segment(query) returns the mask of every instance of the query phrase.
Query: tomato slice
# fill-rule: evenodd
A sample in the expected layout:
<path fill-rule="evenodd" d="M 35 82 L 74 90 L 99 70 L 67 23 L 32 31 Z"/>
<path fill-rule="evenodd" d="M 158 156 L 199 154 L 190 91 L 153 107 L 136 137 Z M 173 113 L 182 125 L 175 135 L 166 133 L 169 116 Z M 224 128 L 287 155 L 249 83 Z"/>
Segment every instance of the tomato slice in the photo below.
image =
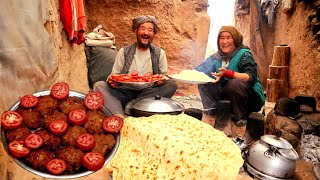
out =
<path fill-rule="evenodd" d="M 83 125 L 87 122 L 88 118 L 88 116 L 85 110 L 81 109 L 76 109 L 78 110 L 73 110 L 69 111 L 68 116 L 69 122 L 74 125 Z"/>
<path fill-rule="evenodd" d="M 23 120 L 21 115 L 17 112 L 9 110 L 4 112 L 1 117 L 1 127 L 7 130 L 17 129 L 18 128 L 22 126 Z"/>
<path fill-rule="evenodd" d="M 111 77 L 112 79 L 116 79 L 117 78 L 122 76 L 119 74 L 111 74 Z"/>
<path fill-rule="evenodd" d="M 160 78 L 161 75 L 159 74 L 156 74 L 152 75 L 152 78 Z"/>
<path fill-rule="evenodd" d="M 131 76 L 138 76 L 138 72 L 134 71 L 131 73 Z"/>
<path fill-rule="evenodd" d="M 126 75 L 122 77 L 122 82 L 130 82 L 131 77 L 128 75 Z"/>
<path fill-rule="evenodd" d="M 103 121 L 103 124 L 102 124 L 104 131 L 106 131 L 108 133 L 116 133 L 120 131 L 123 125 L 123 119 L 117 116 L 108 116 L 110 117 L 106 117 Z"/>
<path fill-rule="evenodd" d="M 38 148 L 43 144 L 43 140 L 39 135 L 35 134 L 30 134 L 25 140 L 25 145 L 29 148 L 34 149 Z"/>
<path fill-rule="evenodd" d="M 66 99 L 69 95 L 69 85 L 67 83 L 63 82 L 59 82 L 55 84 L 51 87 L 51 89 L 50 93 L 52 97 L 58 100 L 62 100 Z"/>
<path fill-rule="evenodd" d="M 87 153 L 86 153 L 82 159 L 82 164 L 88 169 L 92 171 L 96 171 L 102 168 L 104 164 L 104 158 L 103 154 L 102 154 L 98 152 L 89 152 Z"/>
<path fill-rule="evenodd" d="M 56 135 L 60 135 L 65 134 L 68 129 L 68 125 L 69 126 L 67 122 L 63 120 L 56 120 L 52 121 L 49 125 L 49 129 L 52 133 Z"/>
<path fill-rule="evenodd" d="M 88 133 L 84 134 L 83 134 L 79 136 L 78 137 L 76 140 L 76 146 L 80 149 L 84 151 L 88 151 L 92 150 L 95 146 L 95 140 L 94 136 Z"/>
<path fill-rule="evenodd" d="M 103 96 L 101 92 L 92 92 L 88 93 L 85 97 L 85 98 L 84 102 L 86 107 L 91 110 L 97 110 L 101 108 L 104 104 L 104 100 Z"/>
<path fill-rule="evenodd" d="M 38 97 L 35 96 L 31 94 L 30 95 L 26 95 L 22 97 L 20 101 L 20 105 L 26 108 L 31 108 L 36 106 L 39 102 L 39 101 Z"/>
<path fill-rule="evenodd" d="M 29 148 L 25 146 L 24 141 L 21 141 L 15 140 L 11 142 L 10 142 L 8 147 L 9 151 L 10 152 L 12 156 L 19 158 L 24 157 L 29 154 L 30 150 Z"/>
<path fill-rule="evenodd" d="M 151 76 L 147 77 L 149 76 L 144 76 L 142 79 L 143 82 L 151 82 L 152 81 L 152 77 Z"/>
<path fill-rule="evenodd" d="M 147 72 L 142 76 L 147 77 L 151 77 L 153 75 L 152 72 Z"/>
<path fill-rule="evenodd" d="M 64 160 L 60 159 L 53 159 L 51 160 L 47 163 L 46 167 L 49 172 L 53 174 L 60 174 L 66 170 L 66 164 Z"/>

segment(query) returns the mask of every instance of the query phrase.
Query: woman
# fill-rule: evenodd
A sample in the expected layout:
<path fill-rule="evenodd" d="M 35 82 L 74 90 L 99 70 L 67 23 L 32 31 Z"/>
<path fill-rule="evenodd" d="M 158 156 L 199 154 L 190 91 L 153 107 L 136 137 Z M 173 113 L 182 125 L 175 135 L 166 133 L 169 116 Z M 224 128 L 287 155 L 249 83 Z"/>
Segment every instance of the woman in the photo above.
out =
<path fill-rule="evenodd" d="M 231 102 L 231 119 L 237 127 L 246 127 L 247 117 L 250 112 L 258 112 L 265 103 L 265 99 L 263 91 L 257 72 L 257 65 L 248 47 L 243 45 L 243 37 L 239 31 L 233 26 L 223 26 L 219 31 L 217 43 L 218 43 L 218 51 L 209 57 L 195 69 L 217 79 L 214 82 L 203 85 L 199 85 L 198 87 L 204 108 L 215 108 L 218 101 L 223 100 L 227 100 Z M 213 116 L 204 114 L 203 117 L 203 121 L 212 125 L 215 126 L 215 121 Z M 223 130 L 226 134 L 225 127 L 216 127 L 218 130 Z"/>

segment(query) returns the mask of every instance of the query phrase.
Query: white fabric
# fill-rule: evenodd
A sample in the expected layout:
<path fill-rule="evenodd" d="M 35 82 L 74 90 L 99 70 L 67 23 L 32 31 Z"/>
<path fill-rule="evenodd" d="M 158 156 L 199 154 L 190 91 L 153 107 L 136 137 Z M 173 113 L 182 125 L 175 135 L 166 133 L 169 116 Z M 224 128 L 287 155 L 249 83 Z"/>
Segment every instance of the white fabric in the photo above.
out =
<path fill-rule="evenodd" d="M 147 72 L 152 72 L 152 64 L 149 50 L 145 51 L 141 51 L 137 49 L 136 48 L 136 53 L 134 56 L 134 58 L 129 70 L 129 74 L 134 71 L 136 71 L 141 75 L 142 75 Z M 118 52 L 115 61 L 112 71 L 112 73 L 116 73 L 119 74 L 123 68 L 125 59 L 124 54 L 124 50 L 122 47 Z M 166 56 L 165 51 L 161 49 L 159 61 L 159 68 L 161 72 L 165 73 L 168 71 L 167 60 Z"/>
<path fill-rule="evenodd" d="M 10 108 L 10 107 L 14 102 L 18 101 L 20 96 L 50 87 L 54 79 L 53 79 L 58 67 L 58 62 L 56 58 L 53 43 L 54 41 L 47 31 L 44 26 L 45 22 L 53 22 L 54 17 L 48 13 L 52 11 L 50 1 L 28 0 L 15 0 L 13 1 L 5 0 L 0 2 L 1 9 L 0 14 L 0 33 L 3 35 L 0 39 L 0 90 L 1 94 L 0 103 L 0 108 L 1 112 Z"/>
<path fill-rule="evenodd" d="M 88 46 L 100 46 L 109 47 L 115 49 L 117 48 L 114 46 L 115 42 L 115 38 L 113 34 L 111 32 L 107 32 L 102 29 L 101 30 L 102 26 L 101 27 L 99 30 L 93 30 L 93 32 L 88 33 L 90 34 L 85 35 L 85 44 Z"/>
<path fill-rule="evenodd" d="M 0 114 L 7 110 L 24 95 L 45 89 L 48 89 L 55 80 L 56 74 L 58 67 L 58 62 L 53 43 L 54 39 L 47 31 L 44 25 L 46 22 L 51 23 L 55 21 L 53 12 L 50 1 L 34 0 L 1 0 L 0 5 L 1 9 L 0 14 L 0 32 L 2 36 L 0 39 L 0 90 L 1 94 L 0 103 Z M 8 157 L 1 143 L 0 148 L 0 179 L 22 180 L 37 179 L 43 179 L 27 171 L 16 164 L 12 159 Z"/>

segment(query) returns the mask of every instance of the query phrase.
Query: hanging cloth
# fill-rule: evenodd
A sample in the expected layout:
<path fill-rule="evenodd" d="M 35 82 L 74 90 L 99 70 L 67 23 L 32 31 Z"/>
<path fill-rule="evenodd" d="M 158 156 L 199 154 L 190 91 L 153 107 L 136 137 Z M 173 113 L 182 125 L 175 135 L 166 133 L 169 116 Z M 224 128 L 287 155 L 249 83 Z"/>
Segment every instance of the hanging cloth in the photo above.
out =
<path fill-rule="evenodd" d="M 261 0 L 260 3 L 261 1 L 261 6 L 262 14 L 267 17 L 268 24 L 271 28 L 275 19 L 276 9 L 279 2 L 278 0 Z"/>
<path fill-rule="evenodd" d="M 60 5 L 60 15 L 63 25 L 68 37 L 68 40 L 72 43 L 78 44 L 78 45 L 82 44 L 85 40 L 84 35 L 86 24 L 85 14 L 83 0 L 61 0 L 59 1 Z"/>

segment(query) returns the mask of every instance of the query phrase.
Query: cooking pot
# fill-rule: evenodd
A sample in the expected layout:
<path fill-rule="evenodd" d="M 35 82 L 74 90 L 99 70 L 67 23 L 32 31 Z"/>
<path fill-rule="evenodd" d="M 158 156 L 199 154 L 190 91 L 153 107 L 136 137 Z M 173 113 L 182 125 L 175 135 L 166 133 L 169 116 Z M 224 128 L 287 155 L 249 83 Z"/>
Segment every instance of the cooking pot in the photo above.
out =
<path fill-rule="evenodd" d="M 260 179 L 292 179 L 294 175 L 296 166 L 296 160 L 298 160 L 299 156 L 292 146 L 288 141 L 280 137 L 282 133 L 278 131 L 276 135 L 265 135 L 261 137 L 261 139 L 255 142 L 249 146 L 247 151 L 245 152 L 246 164 L 247 171 L 254 176 Z"/>
<path fill-rule="evenodd" d="M 131 112 L 132 112 L 132 116 L 137 117 L 145 116 L 146 117 L 156 114 L 165 114 L 176 115 L 182 113 L 184 110 L 184 106 L 180 103 L 168 98 L 157 95 L 154 97 L 144 98 L 133 105 Z"/>

